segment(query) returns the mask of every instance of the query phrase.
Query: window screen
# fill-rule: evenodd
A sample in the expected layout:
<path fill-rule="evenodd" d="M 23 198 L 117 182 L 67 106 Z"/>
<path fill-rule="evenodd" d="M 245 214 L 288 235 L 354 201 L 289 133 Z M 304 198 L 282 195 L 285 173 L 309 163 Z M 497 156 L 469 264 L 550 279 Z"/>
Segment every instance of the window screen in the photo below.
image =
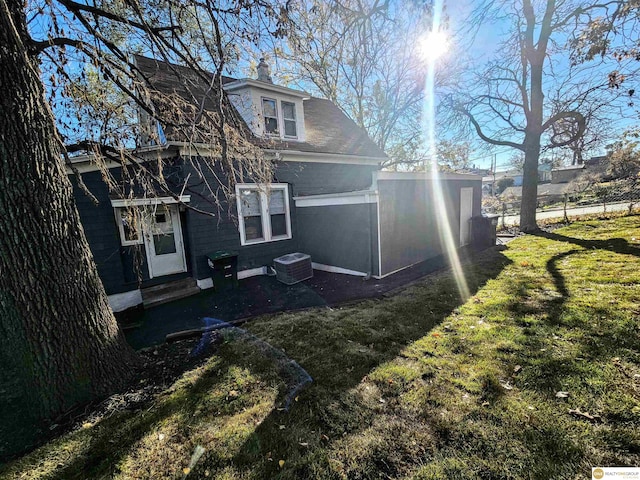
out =
<path fill-rule="evenodd" d="M 271 99 L 262 99 L 263 113 L 265 124 L 265 133 L 270 134 L 277 134 L 279 131 L 278 127 L 277 110 L 276 101 Z"/>
<path fill-rule="evenodd" d="M 293 137 L 297 136 L 296 120 L 295 111 L 295 104 L 290 102 L 284 102 L 283 100 L 282 105 L 283 116 L 285 131 L 285 136 L 289 136 Z"/>
<path fill-rule="evenodd" d="M 260 193 L 255 190 L 240 189 L 241 201 L 242 219 L 244 223 L 245 236 L 246 240 L 258 240 L 264 238 L 261 214 Z"/>
<path fill-rule="evenodd" d="M 273 237 L 287 235 L 286 209 L 285 196 L 285 190 L 275 190 L 275 189 L 270 192 L 269 201 L 269 210 L 271 226 L 271 232 Z"/>

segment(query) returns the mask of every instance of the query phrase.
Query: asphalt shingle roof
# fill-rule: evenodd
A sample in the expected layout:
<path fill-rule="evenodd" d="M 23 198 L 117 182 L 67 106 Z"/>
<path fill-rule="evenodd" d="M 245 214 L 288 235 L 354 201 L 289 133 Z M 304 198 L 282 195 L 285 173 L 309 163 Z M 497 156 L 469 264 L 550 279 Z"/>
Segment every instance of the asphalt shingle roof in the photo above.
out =
<path fill-rule="evenodd" d="M 386 154 L 368 137 L 367 133 L 348 117 L 334 104 L 329 100 L 312 97 L 303 102 L 306 138 L 304 142 L 276 140 L 252 136 L 256 144 L 267 149 L 361 156 L 378 158 L 382 161 L 387 158 Z M 212 102 L 216 100 L 216 93 L 211 91 L 205 81 L 188 68 L 136 55 L 136 61 L 139 69 L 157 91 L 164 94 L 177 94 L 190 102 L 201 103 L 204 95 L 204 107 L 212 108 Z M 234 111 L 234 117 L 243 124 L 243 128 L 249 129 L 228 101 L 227 106 Z M 232 77 L 222 77 L 223 84 L 235 81 Z M 166 135 L 171 138 L 169 131 Z"/>

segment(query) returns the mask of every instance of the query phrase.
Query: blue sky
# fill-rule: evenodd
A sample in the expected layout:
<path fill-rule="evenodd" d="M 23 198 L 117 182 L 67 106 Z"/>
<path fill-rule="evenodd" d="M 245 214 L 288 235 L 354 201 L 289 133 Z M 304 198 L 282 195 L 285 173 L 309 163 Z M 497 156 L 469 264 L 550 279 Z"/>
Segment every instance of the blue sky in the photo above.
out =
<path fill-rule="evenodd" d="M 454 41 L 447 61 L 460 61 L 466 55 L 478 64 L 492 58 L 498 47 L 502 36 L 508 29 L 509 25 L 505 22 L 497 21 L 482 26 L 476 33 L 473 42 L 469 42 L 467 24 L 468 16 L 479 2 L 472 0 L 458 0 L 447 2 L 447 9 L 450 19 L 450 28 Z M 485 149 L 474 152 L 471 157 L 472 162 L 481 167 L 489 167 L 494 153 L 497 157 L 498 170 L 508 169 L 511 156 L 518 151 L 505 147 L 496 147 L 489 153 Z M 637 124 L 638 113 L 634 108 L 626 107 L 626 101 L 622 101 L 620 111 L 611 127 L 612 138 L 629 126 Z M 588 73 L 583 74 L 587 78 L 605 81 L 609 72 L 619 66 L 612 61 L 597 66 L 593 66 Z M 560 72 L 569 68 L 569 61 L 568 56 L 556 55 L 553 57 L 555 64 L 555 71 Z M 604 153 L 604 148 L 600 148 L 595 154 Z M 514 138 L 503 138 L 507 140 L 518 140 L 514 135 Z M 458 38 L 458 43 L 454 42 Z"/>
<path fill-rule="evenodd" d="M 506 30 L 506 25 L 496 21 L 493 25 L 485 25 L 477 31 L 473 43 L 467 40 L 463 43 L 453 44 L 447 62 L 459 61 L 465 62 L 464 55 L 459 54 L 459 50 L 475 60 L 491 58 L 499 43 L 501 31 Z M 465 21 L 478 2 L 473 0 L 445 0 L 447 13 L 450 19 L 450 32 L 459 32 L 465 28 Z M 490 152 L 478 148 L 472 155 L 471 159 L 477 166 L 486 167 L 490 165 L 493 154 L 497 156 L 498 170 L 508 168 L 509 159 L 517 151 L 504 147 L 497 147 Z M 621 133 L 624 128 L 632 123 L 630 119 L 621 117 L 611 130 Z M 240 71 L 229 72 L 236 75 L 247 74 L 248 61 L 258 59 L 242 59 L 238 66 Z M 41 37 L 47 26 L 35 22 L 29 26 L 36 35 Z M 605 78 L 610 68 L 606 66 L 598 69 L 595 74 Z M 637 113 L 630 107 L 626 113 L 637 118 Z M 559 66 L 565 68 L 568 64 L 565 58 L 563 65 L 561 60 Z"/>

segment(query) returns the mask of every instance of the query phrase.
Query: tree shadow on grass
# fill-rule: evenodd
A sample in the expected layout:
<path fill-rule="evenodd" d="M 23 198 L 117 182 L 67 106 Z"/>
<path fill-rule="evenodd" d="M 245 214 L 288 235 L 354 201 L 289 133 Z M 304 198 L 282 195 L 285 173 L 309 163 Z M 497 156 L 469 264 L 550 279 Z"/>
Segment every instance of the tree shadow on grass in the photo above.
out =
<path fill-rule="evenodd" d="M 560 379 L 568 377 L 586 375 L 586 367 L 576 362 L 576 357 L 587 362 L 621 354 L 625 350 L 637 349 L 638 329 L 634 319 L 612 318 L 612 310 L 600 307 L 587 306 L 581 307 L 589 310 L 590 322 L 582 322 L 578 316 L 574 321 L 561 321 L 567 302 L 571 296 L 566 280 L 558 265 L 564 260 L 572 256 L 595 250 L 602 250 L 624 255 L 640 256 L 640 249 L 628 243 L 625 239 L 587 240 L 554 233 L 538 232 L 536 236 L 581 247 L 556 254 L 546 262 L 546 270 L 552 278 L 556 292 L 545 292 L 537 297 L 535 305 L 527 305 L 527 288 L 520 283 L 514 284 L 514 299 L 510 308 L 513 313 L 523 317 L 519 322 L 524 328 L 527 348 L 536 355 L 536 368 L 539 373 L 531 382 L 538 390 L 552 392 L 562 389 Z M 552 326 L 564 326 L 570 328 L 577 328 L 581 335 L 574 341 L 579 343 L 576 349 L 570 353 L 559 355 L 553 352 L 553 338 L 541 337 L 540 332 L 534 323 L 530 324 L 526 319 L 526 314 L 546 314 L 545 323 Z"/>
<path fill-rule="evenodd" d="M 533 234 L 533 235 L 555 241 L 570 243 L 584 248 L 590 250 L 595 249 L 606 250 L 620 254 L 631 255 L 640 257 L 640 248 L 629 244 L 627 240 L 621 238 L 617 238 L 602 240 L 590 240 L 577 238 L 550 232 L 539 231 Z"/>
<path fill-rule="evenodd" d="M 160 396 L 136 406 L 130 410 L 121 410 L 106 415 L 93 425 L 89 424 L 50 442 L 12 463 L 0 466 L 0 478 L 21 478 L 28 471 L 34 470 L 43 473 L 36 478 L 67 479 L 110 478 L 119 472 L 119 465 L 128 457 L 133 458 L 137 472 L 128 474 L 128 478 L 166 478 L 183 471 L 192 452 L 187 446 L 185 454 L 175 456 L 178 461 L 163 465 L 163 449 L 170 451 L 173 447 L 167 443 L 170 439 L 152 439 L 156 445 L 143 447 L 139 445 L 156 429 L 161 429 L 169 424 L 177 425 L 175 431 L 184 445 L 190 442 L 189 431 L 194 422 L 203 422 L 201 418 L 215 418 L 216 414 L 201 406 L 206 405 L 231 416 L 241 413 L 245 407 L 241 398 L 223 398 L 224 405 L 212 405 L 209 396 L 212 390 L 223 388 L 227 392 L 224 373 L 235 368 L 246 369 L 256 385 L 273 383 L 274 373 L 266 366 L 252 364 L 249 356 L 242 355 L 243 348 L 235 345 L 235 354 L 226 354 L 218 357 L 218 362 L 212 365 L 205 363 L 193 380 L 177 379 L 179 387 L 166 389 Z M 198 355 L 204 358 L 216 353 L 214 344 L 208 341 Z M 167 469 L 154 475 L 153 470 L 159 468 Z"/>
<path fill-rule="evenodd" d="M 282 471 L 286 478 L 315 478 L 320 474 L 312 469 L 327 462 L 327 451 L 345 436 L 363 432 L 377 420 L 371 409 L 363 408 L 356 387 L 377 367 L 402 356 L 403 349 L 433 331 L 458 307 L 462 304 L 453 275 L 449 272 L 441 273 L 425 278 L 405 291 L 383 300 L 369 300 L 345 310 L 332 310 L 329 315 L 321 313 L 303 325 L 296 325 L 296 319 L 292 317 L 287 338 L 275 332 L 273 342 L 301 365 L 314 378 L 314 383 L 299 395 L 299 401 L 294 401 L 289 412 L 274 408 L 249 437 L 233 460 L 238 469 L 257 478 L 272 478 Z M 464 266 L 465 275 L 472 295 L 500 273 L 511 261 L 495 248 L 477 256 Z M 379 474 L 395 475 L 394 467 L 385 462 L 383 453 L 378 460 L 372 459 Z M 269 335 L 269 322 L 258 335 Z M 271 325 L 277 330 L 288 327 L 275 322 Z M 282 467 L 279 459 L 286 462 Z"/>
<path fill-rule="evenodd" d="M 558 263 L 574 254 L 578 254 L 584 251 L 580 249 L 572 249 L 572 250 L 555 255 L 547 261 L 546 268 L 553 279 L 558 295 L 546 299 L 540 308 L 548 313 L 548 318 L 550 323 L 555 324 L 559 323 L 563 308 L 570 295 L 565 279 L 557 265 Z M 554 241 L 568 243 L 579 246 L 586 250 L 604 250 L 624 255 L 629 255 L 640 257 L 640 248 L 630 245 L 627 240 L 619 238 L 608 239 L 604 240 L 590 240 L 577 238 L 550 232 L 539 231 L 533 235 Z"/>
<path fill-rule="evenodd" d="M 314 378 L 314 385 L 300 394 L 301 402 L 294 402 L 290 413 L 277 410 L 292 385 L 283 385 L 270 413 L 266 413 L 259 425 L 241 445 L 232 461 L 243 465 L 252 464 L 261 478 L 269 478 L 279 471 L 278 452 L 304 450 L 302 439 L 288 435 L 293 429 L 281 429 L 282 424 L 314 425 L 321 442 L 339 439 L 338 432 L 353 432 L 365 427 L 367 422 L 358 410 L 352 390 L 367 374 L 382 363 L 395 358 L 404 347 L 425 335 L 443 321 L 461 302 L 454 282 L 449 273 L 441 272 L 423 279 L 423 285 L 439 302 L 423 303 L 419 293 L 412 293 L 414 288 L 387 299 L 365 300 L 361 307 L 363 311 L 394 301 L 368 328 L 361 329 L 357 323 L 345 330 L 338 342 L 331 333 L 307 336 L 308 340 L 316 345 L 315 356 L 306 356 L 303 366 Z M 178 397 L 165 397 L 155 401 L 155 407 L 119 413 L 103 419 L 94 426 L 71 434 L 43 447 L 41 454 L 36 451 L 14 465 L 6 465 L 5 475 L 31 466 L 29 457 L 37 459 L 50 447 L 56 452 L 66 452 L 46 478 L 104 478 L 117 473 L 119 464 L 133 456 L 138 463 L 145 462 L 145 452 L 137 450 L 150 433 L 176 418 L 191 419 L 198 416 L 203 396 L 213 389 L 219 388 L 223 380 L 215 374 L 206 374 L 183 387 L 184 391 Z M 471 257 L 464 267 L 471 291 L 475 292 L 488 280 L 497 276 L 510 261 L 496 248 Z M 258 378 L 256 385 L 273 381 L 274 373 L 264 374 L 269 369 L 273 370 L 270 359 L 254 352 L 249 355 L 227 355 L 215 369 L 220 373 L 236 367 L 245 369 Z M 208 448 L 200 463 L 214 469 L 229 466 L 229 459 Z M 349 310 L 337 307 L 316 310 L 312 322 L 321 323 L 328 312 L 336 315 Z M 299 345 L 297 355 L 295 346 L 285 343 L 287 355 L 296 360 L 304 356 L 305 346 Z M 341 409 L 353 414 L 353 418 L 343 418 L 335 413 Z M 313 478 L 313 472 L 296 474 L 297 478 Z M 336 343 L 347 346 L 346 351 L 335 351 Z M 226 412 L 227 416 L 239 413 L 246 407 L 239 406 L 239 412 Z M 289 335 L 288 342 L 295 341 L 295 336 Z M 266 455 L 273 451 L 269 461 Z"/>

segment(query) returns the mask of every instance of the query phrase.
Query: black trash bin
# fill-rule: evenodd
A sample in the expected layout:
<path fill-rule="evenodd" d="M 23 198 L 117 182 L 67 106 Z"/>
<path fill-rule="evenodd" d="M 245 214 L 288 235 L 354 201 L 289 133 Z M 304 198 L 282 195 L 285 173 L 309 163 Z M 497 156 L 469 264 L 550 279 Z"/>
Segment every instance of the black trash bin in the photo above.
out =
<path fill-rule="evenodd" d="M 496 232 L 498 221 L 498 215 L 479 215 L 471 218 L 472 243 L 475 248 L 482 249 L 488 248 L 496 245 Z"/>
<path fill-rule="evenodd" d="M 211 276 L 213 281 L 213 286 L 217 292 L 218 291 L 235 288 L 238 286 L 237 270 L 238 260 L 238 256 L 236 252 L 226 251 L 217 251 L 206 255 L 211 272 Z"/>

